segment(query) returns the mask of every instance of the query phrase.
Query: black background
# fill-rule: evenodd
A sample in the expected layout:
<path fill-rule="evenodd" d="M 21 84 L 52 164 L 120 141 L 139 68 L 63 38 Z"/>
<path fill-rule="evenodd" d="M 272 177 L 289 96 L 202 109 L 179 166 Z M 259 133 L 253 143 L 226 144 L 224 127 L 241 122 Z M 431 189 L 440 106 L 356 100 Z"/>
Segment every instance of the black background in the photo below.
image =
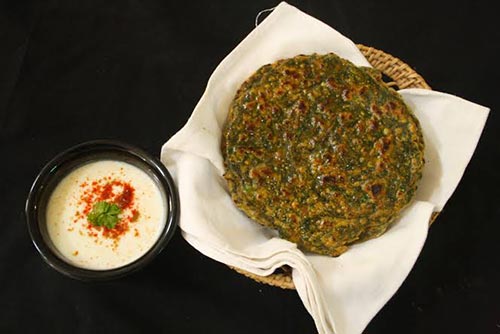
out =
<path fill-rule="evenodd" d="M 172 333 L 315 333 L 314 324 L 295 292 L 259 284 L 202 255 L 188 245 L 178 232 L 163 253 L 144 270 L 123 279 L 105 283 L 83 283 L 66 278 L 45 265 L 30 242 L 23 216 L 24 201 L 37 172 L 53 155 L 70 146 L 94 138 L 115 138 L 137 145 L 158 156 L 162 144 L 184 125 L 201 94 L 211 73 L 219 62 L 252 30 L 256 13 L 277 4 L 273 1 L 127 1 L 29 2 L 12 0 L 0 4 L 0 332 L 113 333 L 165 332 Z M 403 59 L 423 75 L 434 89 L 454 94 L 487 106 L 492 110 L 477 150 L 457 190 L 432 228 L 425 246 L 414 268 L 400 289 L 367 327 L 365 333 L 500 333 L 500 248 L 499 143 L 500 121 L 498 116 L 499 40 L 498 14 L 491 6 L 494 1 L 370 1 L 337 0 L 333 1 L 289 1 L 304 11 L 332 26 L 356 42 L 376 47 Z"/>

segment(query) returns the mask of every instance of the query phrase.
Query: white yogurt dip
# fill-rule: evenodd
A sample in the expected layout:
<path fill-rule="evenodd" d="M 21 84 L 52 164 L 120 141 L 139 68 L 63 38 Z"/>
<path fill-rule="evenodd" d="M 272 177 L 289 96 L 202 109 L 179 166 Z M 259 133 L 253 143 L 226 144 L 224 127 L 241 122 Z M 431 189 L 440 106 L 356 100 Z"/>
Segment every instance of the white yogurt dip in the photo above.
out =
<path fill-rule="evenodd" d="M 46 214 L 48 234 L 55 247 L 66 261 L 77 267 L 95 270 L 106 270 L 121 267 L 134 261 L 146 253 L 157 241 L 165 225 L 167 212 L 166 199 L 155 182 L 143 170 L 122 161 L 102 160 L 89 163 L 75 169 L 61 180 L 49 198 Z M 103 202 L 121 210 L 115 219 L 116 225 L 112 227 L 98 226 L 88 216 L 95 208 L 95 203 Z"/>

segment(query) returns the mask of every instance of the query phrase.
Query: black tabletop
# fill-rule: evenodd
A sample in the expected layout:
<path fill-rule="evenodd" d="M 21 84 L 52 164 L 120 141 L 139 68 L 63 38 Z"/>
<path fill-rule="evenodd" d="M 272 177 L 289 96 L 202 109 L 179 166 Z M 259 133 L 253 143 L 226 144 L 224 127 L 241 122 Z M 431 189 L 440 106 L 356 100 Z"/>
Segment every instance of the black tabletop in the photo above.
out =
<path fill-rule="evenodd" d="M 146 268 L 125 278 L 103 283 L 84 283 L 67 278 L 48 267 L 39 256 L 29 239 L 23 214 L 24 203 L 31 184 L 42 166 L 59 151 L 81 142 L 98 138 L 118 139 L 137 145 L 158 156 L 162 144 L 183 126 L 199 99 L 214 68 L 253 28 L 255 15 L 261 10 L 277 5 L 276 1 L 175 1 L 159 0 L 137 1 L 27 1 L 9 0 L 0 4 L 0 332 L 111 333 L 315 333 L 315 325 L 295 292 L 259 284 L 204 256 L 185 242 L 178 231 L 166 249 Z M 365 333 L 500 333 L 500 217 L 499 202 L 500 120 L 498 116 L 499 38 L 498 15 L 488 1 L 361 1 L 357 0 L 297 1 L 289 2 L 330 25 L 356 42 L 379 48 L 406 61 L 421 74 L 434 89 L 454 94 L 492 108 L 483 136 L 462 181 L 429 233 L 425 246 L 415 266 L 399 290 L 367 327 Z"/>

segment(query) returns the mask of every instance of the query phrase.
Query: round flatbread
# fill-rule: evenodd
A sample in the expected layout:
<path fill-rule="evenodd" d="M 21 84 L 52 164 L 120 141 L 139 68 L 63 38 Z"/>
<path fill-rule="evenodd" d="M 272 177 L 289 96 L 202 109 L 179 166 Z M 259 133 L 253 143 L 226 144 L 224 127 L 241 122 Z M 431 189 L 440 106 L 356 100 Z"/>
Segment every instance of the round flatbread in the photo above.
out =
<path fill-rule="evenodd" d="M 284 59 L 262 67 L 242 84 L 232 102 L 222 138 L 222 149 L 229 191 L 235 204 L 252 219 L 259 223 L 278 230 L 281 237 L 296 243 L 303 250 L 326 255 L 336 256 L 346 251 L 348 245 L 382 235 L 413 197 L 424 166 L 424 143 L 418 120 L 396 92 L 385 85 L 376 71 L 368 68 L 360 68 L 334 54 L 319 55 L 313 54 Z"/>

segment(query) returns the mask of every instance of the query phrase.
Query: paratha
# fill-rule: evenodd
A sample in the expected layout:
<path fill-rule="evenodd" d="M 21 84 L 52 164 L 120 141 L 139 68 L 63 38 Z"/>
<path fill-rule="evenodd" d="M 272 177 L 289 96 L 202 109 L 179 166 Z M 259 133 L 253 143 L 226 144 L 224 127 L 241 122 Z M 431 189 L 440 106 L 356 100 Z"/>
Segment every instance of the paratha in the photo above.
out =
<path fill-rule="evenodd" d="M 277 230 L 282 238 L 295 242 L 303 250 L 325 255 L 337 256 L 345 252 L 350 244 L 379 236 L 385 232 L 411 200 L 417 188 L 424 164 L 424 142 L 419 122 L 397 92 L 387 86 L 381 79 L 381 75 L 373 69 L 359 67 L 331 53 L 322 55 L 300 55 L 263 66 L 248 78 L 238 90 L 231 105 L 222 136 L 222 151 L 228 188 L 234 203 L 254 221 Z"/>

